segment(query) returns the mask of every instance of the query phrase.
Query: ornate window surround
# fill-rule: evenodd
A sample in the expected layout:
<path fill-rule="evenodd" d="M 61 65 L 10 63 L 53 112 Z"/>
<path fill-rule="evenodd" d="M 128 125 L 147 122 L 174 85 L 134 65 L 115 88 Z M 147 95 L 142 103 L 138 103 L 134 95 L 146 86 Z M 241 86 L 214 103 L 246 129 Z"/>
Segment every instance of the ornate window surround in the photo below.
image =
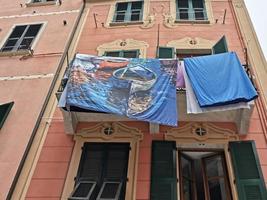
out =
<path fill-rule="evenodd" d="M 212 6 L 211 4 L 212 0 L 203 0 L 206 8 L 207 16 L 208 20 L 184 20 L 180 21 L 176 19 L 176 10 L 177 6 L 176 4 L 177 0 L 170 0 L 170 13 L 164 14 L 164 22 L 165 26 L 170 27 L 170 28 L 176 25 L 183 24 L 181 25 L 190 24 L 188 25 L 195 24 L 214 24 L 215 22 L 212 10 Z"/>
<path fill-rule="evenodd" d="M 184 53 L 192 52 L 197 53 L 211 53 L 212 48 L 216 42 L 216 41 L 209 40 L 198 37 L 194 38 L 188 37 L 186 37 L 181 39 L 169 41 L 166 46 L 168 47 L 172 47 L 181 52 Z"/>
<path fill-rule="evenodd" d="M 220 149 L 224 151 L 225 158 L 226 162 L 226 165 L 229 177 L 230 187 L 232 192 L 233 200 L 238 200 L 237 191 L 235 184 L 234 174 L 230 154 L 228 150 L 228 145 L 229 141 L 239 141 L 239 135 L 232 130 L 219 127 L 211 123 L 202 123 L 192 122 L 180 127 L 176 128 L 169 129 L 165 135 L 165 140 L 176 141 L 176 146 L 178 149 L 182 149 L 186 150 L 191 149 L 197 150 L 197 149 L 201 150 L 205 149 L 210 150 L 216 150 Z M 197 128 L 201 128 L 206 130 L 206 134 L 202 136 L 197 135 L 195 132 Z M 177 190 L 180 194 L 179 184 L 177 184 Z M 177 160 L 177 166 L 179 166 L 178 159 Z M 177 170 L 177 175 L 179 175 L 179 170 Z"/>
<path fill-rule="evenodd" d="M 132 39 L 126 39 L 124 40 L 120 39 L 112 42 L 106 43 L 103 44 L 97 47 L 98 54 L 99 56 L 103 56 L 106 51 L 110 51 L 129 50 L 136 50 L 138 49 L 140 54 L 139 57 L 140 58 L 146 58 L 147 48 L 150 46 L 145 42 Z"/>
<path fill-rule="evenodd" d="M 74 180 L 77 173 L 82 152 L 82 148 L 85 142 L 124 142 L 130 143 L 131 150 L 129 152 L 128 169 L 127 174 L 128 180 L 126 186 L 126 194 L 125 199 L 134 200 L 136 199 L 136 187 L 137 175 L 138 163 L 139 147 L 139 143 L 143 138 L 143 134 L 139 129 L 127 126 L 121 123 L 117 122 L 108 123 L 102 122 L 104 123 L 99 123 L 92 127 L 83 129 L 74 135 L 75 145 L 73 151 L 72 156 L 67 175 L 61 199 L 68 199 L 69 196 L 74 188 Z M 105 128 L 112 128 L 113 133 L 109 135 L 105 134 Z"/>
<path fill-rule="evenodd" d="M 149 28 L 153 26 L 155 21 L 155 17 L 154 15 L 149 13 L 150 7 L 150 0 L 143 0 L 143 8 L 142 21 L 134 22 L 130 22 L 122 23 L 114 22 L 113 24 L 113 19 L 115 12 L 116 8 L 116 4 L 122 2 L 131 2 L 135 0 L 126 0 L 122 1 L 122 0 L 119 1 L 113 0 L 110 5 L 110 7 L 107 19 L 105 25 L 106 28 L 113 28 L 130 25 L 137 25 L 142 27 L 140 28 Z"/>

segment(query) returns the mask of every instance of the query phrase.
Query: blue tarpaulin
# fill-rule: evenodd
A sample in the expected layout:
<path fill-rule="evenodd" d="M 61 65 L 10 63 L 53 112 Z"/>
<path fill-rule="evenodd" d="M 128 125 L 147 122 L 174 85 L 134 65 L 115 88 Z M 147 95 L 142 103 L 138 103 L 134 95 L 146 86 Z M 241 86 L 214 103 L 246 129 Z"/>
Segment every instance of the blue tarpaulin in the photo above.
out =
<path fill-rule="evenodd" d="M 66 106 L 75 106 L 83 109 L 118 114 L 139 120 L 174 126 L 177 125 L 176 90 L 176 82 L 177 60 L 142 59 L 132 59 L 105 57 L 98 57 L 81 54 L 77 54 L 68 73 L 68 81 L 66 91 Z"/>
<path fill-rule="evenodd" d="M 195 94 L 200 107 L 214 106 L 232 104 L 230 103 L 247 102 L 252 100 L 257 97 L 257 93 L 250 80 L 244 70 L 235 52 L 228 52 L 230 53 L 225 53 L 213 55 L 188 58 L 184 59 L 185 68 L 192 85 Z"/>

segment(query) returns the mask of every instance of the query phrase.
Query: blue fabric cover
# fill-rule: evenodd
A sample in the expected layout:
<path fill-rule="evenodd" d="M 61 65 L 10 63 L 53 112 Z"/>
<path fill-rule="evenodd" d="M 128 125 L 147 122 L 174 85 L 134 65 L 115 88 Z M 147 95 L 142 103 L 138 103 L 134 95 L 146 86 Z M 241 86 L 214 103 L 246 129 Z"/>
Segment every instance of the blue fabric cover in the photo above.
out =
<path fill-rule="evenodd" d="M 192 85 L 195 94 L 199 103 L 200 107 L 204 107 L 220 105 L 225 105 L 233 103 L 242 102 L 247 102 L 252 100 L 257 97 L 257 93 L 250 80 L 244 70 L 235 52 L 230 52 L 226 53 L 218 54 L 214 55 L 204 56 L 189 58 L 184 58 L 185 68 Z"/>
<path fill-rule="evenodd" d="M 134 119 L 168 125 L 177 126 L 176 89 L 177 60 L 142 59 L 130 59 L 106 57 L 99 57 L 80 54 L 77 54 L 70 69 L 66 92 L 66 107 L 71 106 L 75 106 L 84 109 L 117 114 L 129 117 Z"/>

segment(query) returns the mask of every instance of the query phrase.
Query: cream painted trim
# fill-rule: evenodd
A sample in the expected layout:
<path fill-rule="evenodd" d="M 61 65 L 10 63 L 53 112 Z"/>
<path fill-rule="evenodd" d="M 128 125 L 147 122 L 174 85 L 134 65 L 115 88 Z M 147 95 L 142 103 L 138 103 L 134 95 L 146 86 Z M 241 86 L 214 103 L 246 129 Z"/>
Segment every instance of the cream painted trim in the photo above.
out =
<path fill-rule="evenodd" d="M 14 15 L 4 16 L 0 16 L 0 19 L 11 19 L 16 18 L 31 17 L 47 16 L 54 15 L 68 14 L 77 13 L 80 11 L 78 10 L 67 10 L 65 11 L 54 12 L 44 13 L 38 13 L 30 14 Z"/>
<path fill-rule="evenodd" d="M 114 122 L 112 123 L 101 123 L 97 124 L 93 127 L 82 130 L 76 134 L 75 133 L 74 140 L 76 141 L 69 168 L 63 192 L 61 199 L 67 199 L 73 190 L 75 184 L 74 179 L 77 174 L 81 156 L 82 152 L 82 147 L 85 142 L 101 142 L 103 143 L 108 142 L 112 143 L 113 142 L 125 142 L 130 143 L 131 150 L 129 152 L 128 168 L 127 175 L 128 181 L 126 184 L 126 194 L 125 199 L 130 200 L 136 200 L 136 190 L 137 174 L 138 164 L 139 146 L 139 142 L 143 139 L 143 135 L 140 130 L 130 127 L 118 122 Z M 106 128 L 113 128 L 114 132 L 110 135 L 105 135 L 104 130 Z"/>
<path fill-rule="evenodd" d="M 153 26 L 155 21 L 155 15 L 149 13 L 150 7 L 150 0 L 143 0 L 144 4 L 143 5 L 143 11 L 141 25 L 133 22 L 134 23 L 129 22 L 125 23 L 119 23 L 113 22 L 113 18 L 115 13 L 116 5 L 117 3 L 124 2 L 131 2 L 134 0 L 123 0 L 125 1 L 119 0 L 117 0 L 110 1 L 110 7 L 108 15 L 106 22 L 104 26 L 107 28 L 119 28 L 124 27 L 130 25 L 130 26 L 135 25 L 141 26 L 143 28 L 148 28 Z M 108 3 L 104 4 L 107 5 L 108 5 Z"/>
<path fill-rule="evenodd" d="M 182 24 L 176 22 L 180 22 L 178 21 L 176 19 L 176 11 L 177 7 L 176 2 L 178 0 L 170 0 L 170 13 L 166 13 L 162 16 L 164 16 L 164 25 L 167 27 L 171 28 L 176 26 L 188 24 L 189 25 L 196 23 L 196 24 L 209 25 L 214 24 L 215 22 L 212 9 L 212 3 L 211 5 L 212 0 L 204 0 L 205 5 L 206 9 L 207 15 L 208 20 L 202 20 L 204 21 L 197 20 L 195 21 L 189 20 L 187 24 L 185 20 L 184 19 Z"/>
<path fill-rule="evenodd" d="M 34 173 L 45 139 L 52 119 L 53 119 L 53 115 L 57 106 L 58 101 L 57 100 L 56 95 L 51 95 L 40 125 L 38 129 L 29 153 L 27 157 L 21 173 L 11 199 L 12 200 L 22 200 L 26 199 L 26 195 L 31 182 L 32 177 Z M 73 39 L 69 49 L 70 57 L 72 57 L 75 55 L 78 42 L 86 20 L 89 12 L 88 7 L 86 6 Z M 54 88 L 52 94 L 56 93 L 61 83 L 62 77 L 64 76 L 65 70 L 68 64 L 66 57 L 64 61 L 64 66 L 61 70 L 58 78 Z"/>
<path fill-rule="evenodd" d="M 231 2 L 233 6 L 241 32 L 246 47 L 247 47 L 248 51 L 248 55 L 250 62 L 252 68 L 255 76 L 254 78 L 257 80 L 259 87 L 260 88 L 258 88 L 262 95 L 264 101 L 265 109 L 267 108 L 267 63 L 262 51 L 253 26 L 251 20 L 244 2 L 244 0 L 232 0 Z"/>
<path fill-rule="evenodd" d="M 225 129 L 220 127 L 218 127 L 211 123 L 188 123 L 185 125 L 177 128 L 173 128 L 167 131 L 165 135 L 165 139 L 168 140 L 175 141 L 177 148 L 182 149 L 182 148 L 187 149 L 222 149 L 225 155 L 228 174 L 231 192 L 232 192 L 233 200 L 238 200 L 237 190 L 235 185 L 233 167 L 232 167 L 230 154 L 228 150 L 228 145 L 229 141 L 239 141 L 239 136 L 235 132 L 229 129 Z M 200 127 L 206 129 L 206 134 L 202 136 L 195 134 L 195 130 Z M 177 186 L 178 196 L 180 196 L 180 188 L 178 183 Z M 177 174 L 179 178 L 179 167 L 177 167 Z M 177 166 L 179 166 L 179 162 L 177 158 Z M 177 157 L 178 159 L 178 152 Z"/>
<path fill-rule="evenodd" d="M 184 37 L 184 38 L 176 40 L 169 41 L 166 46 L 175 48 L 176 51 L 180 53 L 194 53 L 198 54 L 205 53 L 211 53 L 213 47 L 216 43 L 216 41 L 213 41 L 198 37 L 194 38 L 188 37 Z"/>
<path fill-rule="evenodd" d="M 128 39 L 124 40 L 119 39 L 112 42 L 103 44 L 97 47 L 98 54 L 99 56 L 103 56 L 106 51 L 110 51 L 129 50 L 139 50 L 140 55 L 138 56 L 141 58 L 146 58 L 147 50 L 148 46 L 149 47 L 148 43 L 144 42 L 145 41 L 140 41 L 132 39 Z"/>
<path fill-rule="evenodd" d="M 176 40 L 169 41 L 167 44 L 168 47 L 173 47 L 177 49 L 204 49 L 211 50 L 212 48 L 216 43 L 216 41 L 209 40 L 202 38 L 198 37 L 194 38 L 188 37 L 184 37 L 184 38 Z"/>
<path fill-rule="evenodd" d="M 34 50 L 35 47 L 40 39 L 40 38 L 43 33 L 48 22 L 46 21 L 39 21 L 35 22 L 23 23 L 14 24 L 10 29 L 6 35 L 2 40 L 0 43 L 0 48 L 2 48 L 17 25 L 18 26 L 23 25 L 27 25 L 42 24 L 41 28 L 37 34 L 37 36 L 35 37 L 33 42 L 31 46 L 31 50 Z M 0 52 L 0 56 L 9 56 L 26 55 L 30 55 L 32 54 L 31 51 L 27 50 L 21 50 L 23 51 L 17 50 L 19 51 L 4 52 Z"/>

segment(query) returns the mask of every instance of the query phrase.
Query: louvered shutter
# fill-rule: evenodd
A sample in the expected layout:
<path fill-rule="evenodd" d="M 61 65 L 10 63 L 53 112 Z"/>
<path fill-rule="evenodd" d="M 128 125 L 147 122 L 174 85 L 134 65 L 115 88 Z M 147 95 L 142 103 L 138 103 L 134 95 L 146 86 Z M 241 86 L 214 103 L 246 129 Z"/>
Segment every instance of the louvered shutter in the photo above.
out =
<path fill-rule="evenodd" d="M 152 152 L 151 175 L 151 180 L 150 199 L 153 200 L 176 200 L 177 198 L 177 185 L 176 162 L 176 147 L 175 142 L 163 141 L 153 141 L 152 146 Z"/>
<path fill-rule="evenodd" d="M 11 103 L 8 103 L 0 105 L 0 129 L 1 129 L 11 109 L 14 104 L 14 102 L 9 102 Z"/>
<path fill-rule="evenodd" d="M 224 35 L 217 43 L 213 46 L 212 51 L 213 54 L 216 54 L 228 52 L 228 49 L 226 39 Z"/>
<path fill-rule="evenodd" d="M 101 182 L 102 173 L 103 167 L 103 162 L 105 151 L 104 151 L 105 146 L 101 144 L 97 143 L 85 143 L 83 147 L 83 151 L 79 167 L 77 178 L 78 176 L 77 181 L 85 180 L 90 181 L 96 181 L 97 183 Z"/>
<path fill-rule="evenodd" d="M 266 193 L 266 189 L 259 161 L 254 141 L 240 141 L 238 142 L 230 142 L 229 144 L 232 160 L 235 176 L 239 199 L 242 200 L 266 200 L 267 198 Z"/>
<path fill-rule="evenodd" d="M 128 164 L 129 144 L 122 144 L 124 143 L 119 144 L 113 143 L 115 144 L 109 144 L 107 151 L 107 159 L 105 165 L 106 165 L 106 169 L 104 173 L 104 178 L 111 181 L 114 180 L 119 180 L 126 179 Z"/>
<path fill-rule="evenodd" d="M 157 54 L 157 58 L 174 58 L 175 52 L 174 48 L 170 47 L 158 47 Z"/>

